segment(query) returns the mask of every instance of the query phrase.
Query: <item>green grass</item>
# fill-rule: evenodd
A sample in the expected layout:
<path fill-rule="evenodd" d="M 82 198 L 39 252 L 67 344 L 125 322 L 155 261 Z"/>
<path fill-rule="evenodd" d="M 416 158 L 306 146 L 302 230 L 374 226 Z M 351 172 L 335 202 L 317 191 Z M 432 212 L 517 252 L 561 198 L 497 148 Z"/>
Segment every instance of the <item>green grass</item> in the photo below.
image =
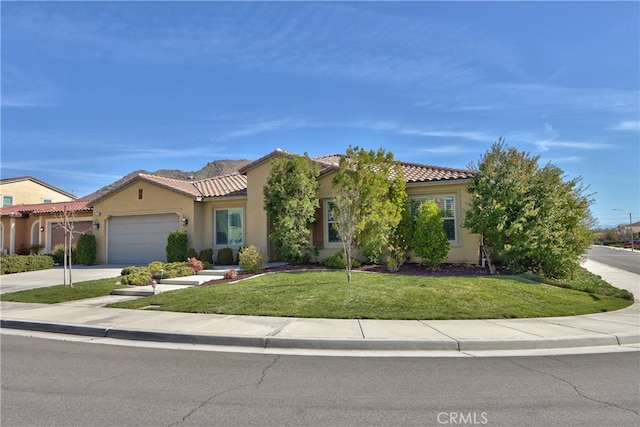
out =
<path fill-rule="evenodd" d="M 9 293 L 0 295 L 0 300 L 17 302 L 34 303 L 53 304 L 68 301 L 99 297 L 109 295 L 113 289 L 124 287 L 120 285 L 116 285 L 120 277 L 116 278 L 104 279 L 74 283 L 73 288 L 67 287 L 60 285 L 40 288 Z"/>
<path fill-rule="evenodd" d="M 218 314 L 327 318 L 412 319 L 473 319 L 566 316 L 616 310 L 629 306 L 632 301 L 557 287 L 513 277 L 430 277 L 354 272 L 352 282 L 347 284 L 344 271 L 306 271 L 265 275 L 236 283 L 196 287 L 110 305 L 109 307 L 141 309 L 153 306 L 154 310 Z"/>
<path fill-rule="evenodd" d="M 558 280 L 548 279 L 538 275 L 522 275 L 521 277 L 543 283 L 564 288 L 577 290 L 594 294 L 626 299 L 633 301 L 633 294 L 629 291 L 617 288 L 612 286 L 600 277 L 590 272 L 583 268 L 578 268 L 573 279 Z"/>

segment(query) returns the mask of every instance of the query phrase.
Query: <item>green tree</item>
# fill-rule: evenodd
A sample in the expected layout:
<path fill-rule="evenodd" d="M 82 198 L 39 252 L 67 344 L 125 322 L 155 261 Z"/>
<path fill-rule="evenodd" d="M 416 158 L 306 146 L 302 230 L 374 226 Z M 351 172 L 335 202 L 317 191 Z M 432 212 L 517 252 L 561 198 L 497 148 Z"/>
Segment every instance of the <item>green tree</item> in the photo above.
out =
<path fill-rule="evenodd" d="M 438 205 L 434 201 L 430 200 L 420 204 L 416 216 L 416 221 L 415 228 L 413 232 L 413 246 L 415 253 L 421 260 L 421 264 L 431 267 L 439 265 L 447 256 L 449 249 L 449 243 L 447 235 L 444 229 L 444 222 Z"/>
<path fill-rule="evenodd" d="M 274 231 L 270 236 L 276 248 L 284 260 L 293 263 L 306 262 L 312 257 L 313 251 L 310 237 L 311 227 L 315 220 L 316 209 L 319 205 L 317 194 L 318 186 L 319 166 L 310 159 L 305 152 L 304 156 L 293 155 L 285 157 L 279 157 L 272 162 L 272 167 L 266 184 L 263 189 L 264 199 L 264 207 L 274 226 Z"/>
<path fill-rule="evenodd" d="M 413 218 L 410 208 L 410 202 L 406 190 L 406 182 L 401 168 L 398 168 L 399 173 L 396 173 L 393 181 L 391 185 L 389 195 L 391 202 L 396 208 L 399 213 L 400 218 L 396 226 L 391 232 L 388 240 L 387 249 L 386 265 L 388 270 L 392 272 L 397 272 L 407 258 L 407 254 L 412 247 L 411 240 L 413 229 Z"/>
<path fill-rule="evenodd" d="M 472 232 L 482 234 L 485 253 L 491 267 L 496 256 L 514 273 L 530 270 L 552 277 L 561 278 L 571 274 L 578 265 L 579 256 L 587 249 L 592 239 L 589 205 L 591 200 L 584 193 L 585 189 L 581 184 L 581 178 L 565 181 L 563 170 L 551 164 L 541 168 L 538 164 L 539 157 L 507 146 L 501 138 L 480 159 L 477 166 L 471 163 L 470 168 L 477 173 L 468 189 L 473 196 L 463 224 Z"/>
<path fill-rule="evenodd" d="M 334 226 L 340 237 L 345 255 L 345 262 L 347 274 L 347 281 L 351 281 L 351 266 L 354 246 L 371 261 L 377 261 L 388 244 L 392 233 L 401 218 L 401 210 L 390 200 L 391 172 L 401 174 L 400 166 L 393 159 L 393 155 L 383 149 L 368 151 L 362 148 L 349 146 L 345 156 L 340 159 L 338 172 L 333 180 L 334 206 L 332 214 L 335 220 Z"/>

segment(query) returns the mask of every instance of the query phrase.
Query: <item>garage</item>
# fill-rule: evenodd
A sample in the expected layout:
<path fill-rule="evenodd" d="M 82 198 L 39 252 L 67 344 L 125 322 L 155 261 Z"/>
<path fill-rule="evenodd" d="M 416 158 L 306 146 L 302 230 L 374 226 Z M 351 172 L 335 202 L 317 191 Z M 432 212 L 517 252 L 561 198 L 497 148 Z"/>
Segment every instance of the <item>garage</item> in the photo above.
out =
<path fill-rule="evenodd" d="M 154 215 L 120 216 L 110 218 L 107 222 L 107 263 L 112 264 L 145 265 L 153 261 L 166 261 L 166 246 L 169 233 L 179 228 L 179 217 L 175 214 L 158 214 Z"/>

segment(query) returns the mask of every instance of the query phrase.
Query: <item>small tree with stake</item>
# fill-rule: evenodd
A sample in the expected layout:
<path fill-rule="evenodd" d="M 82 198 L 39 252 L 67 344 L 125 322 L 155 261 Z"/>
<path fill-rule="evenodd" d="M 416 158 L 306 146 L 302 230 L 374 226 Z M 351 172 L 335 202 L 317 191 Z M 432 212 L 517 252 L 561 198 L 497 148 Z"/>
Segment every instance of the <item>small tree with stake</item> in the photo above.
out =
<path fill-rule="evenodd" d="M 68 278 L 69 287 L 73 287 L 72 274 L 72 247 L 74 236 L 74 232 L 76 216 L 75 217 L 76 211 L 68 209 L 67 205 L 63 205 L 63 211 L 58 216 L 61 221 L 57 226 L 64 230 L 64 240 L 63 283 L 66 288 L 67 284 L 67 274 Z"/>

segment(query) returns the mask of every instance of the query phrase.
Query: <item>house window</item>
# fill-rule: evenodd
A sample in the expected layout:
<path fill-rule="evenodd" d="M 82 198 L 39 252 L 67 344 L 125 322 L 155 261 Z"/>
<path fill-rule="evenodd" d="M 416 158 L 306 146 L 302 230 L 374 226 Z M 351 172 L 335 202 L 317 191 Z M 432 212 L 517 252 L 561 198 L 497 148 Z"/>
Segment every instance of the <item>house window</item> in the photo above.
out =
<path fill-rule="evenodd" d="M 241 246 L 243 243 L 243 208 L 235 208 L 233 209 L 219 209 L 215 210 L 215 246 Z"/>
<path fill-rule="evenodd" d="M 333 225 L 336 223 L 335 219 L 333 215 L 333 211 L 335 206 L 335 202 L 327 201 L 326 208 L 326 227 L 327 243 L 340 243 L 341 241 L 340 237 L 338 232 Z"/>
<path fill-rule="evenodd" d="M 435 202 L 439 208 L 443 219 L 443 226 L 449 241 L 452 242 L 457 240 L 455 206 L 455 200 L 454 196 L 429 196 L 431 197 L 413 198 L 411 200 L 411 210 L 412 214 L 416 213 L 420 205 L 427 200 L 431 200 Z"/>
<path fill-rule="evenodd" d="M 52 199 L 48 198 L 43 198 L 42 203 L 47 204 L 48 204 L 52 203 Z"/>
<path fill-rule="evenodd" d="M 142 200 L 143 198 L 143 189 L 138 189 L 138 200 Z"/>
<path fill-rule="evenodd" d="M 12 206 L 13 204 L 13 196 L 5 195 L 3 195 L 3 207 L 8 206 Z"/>

